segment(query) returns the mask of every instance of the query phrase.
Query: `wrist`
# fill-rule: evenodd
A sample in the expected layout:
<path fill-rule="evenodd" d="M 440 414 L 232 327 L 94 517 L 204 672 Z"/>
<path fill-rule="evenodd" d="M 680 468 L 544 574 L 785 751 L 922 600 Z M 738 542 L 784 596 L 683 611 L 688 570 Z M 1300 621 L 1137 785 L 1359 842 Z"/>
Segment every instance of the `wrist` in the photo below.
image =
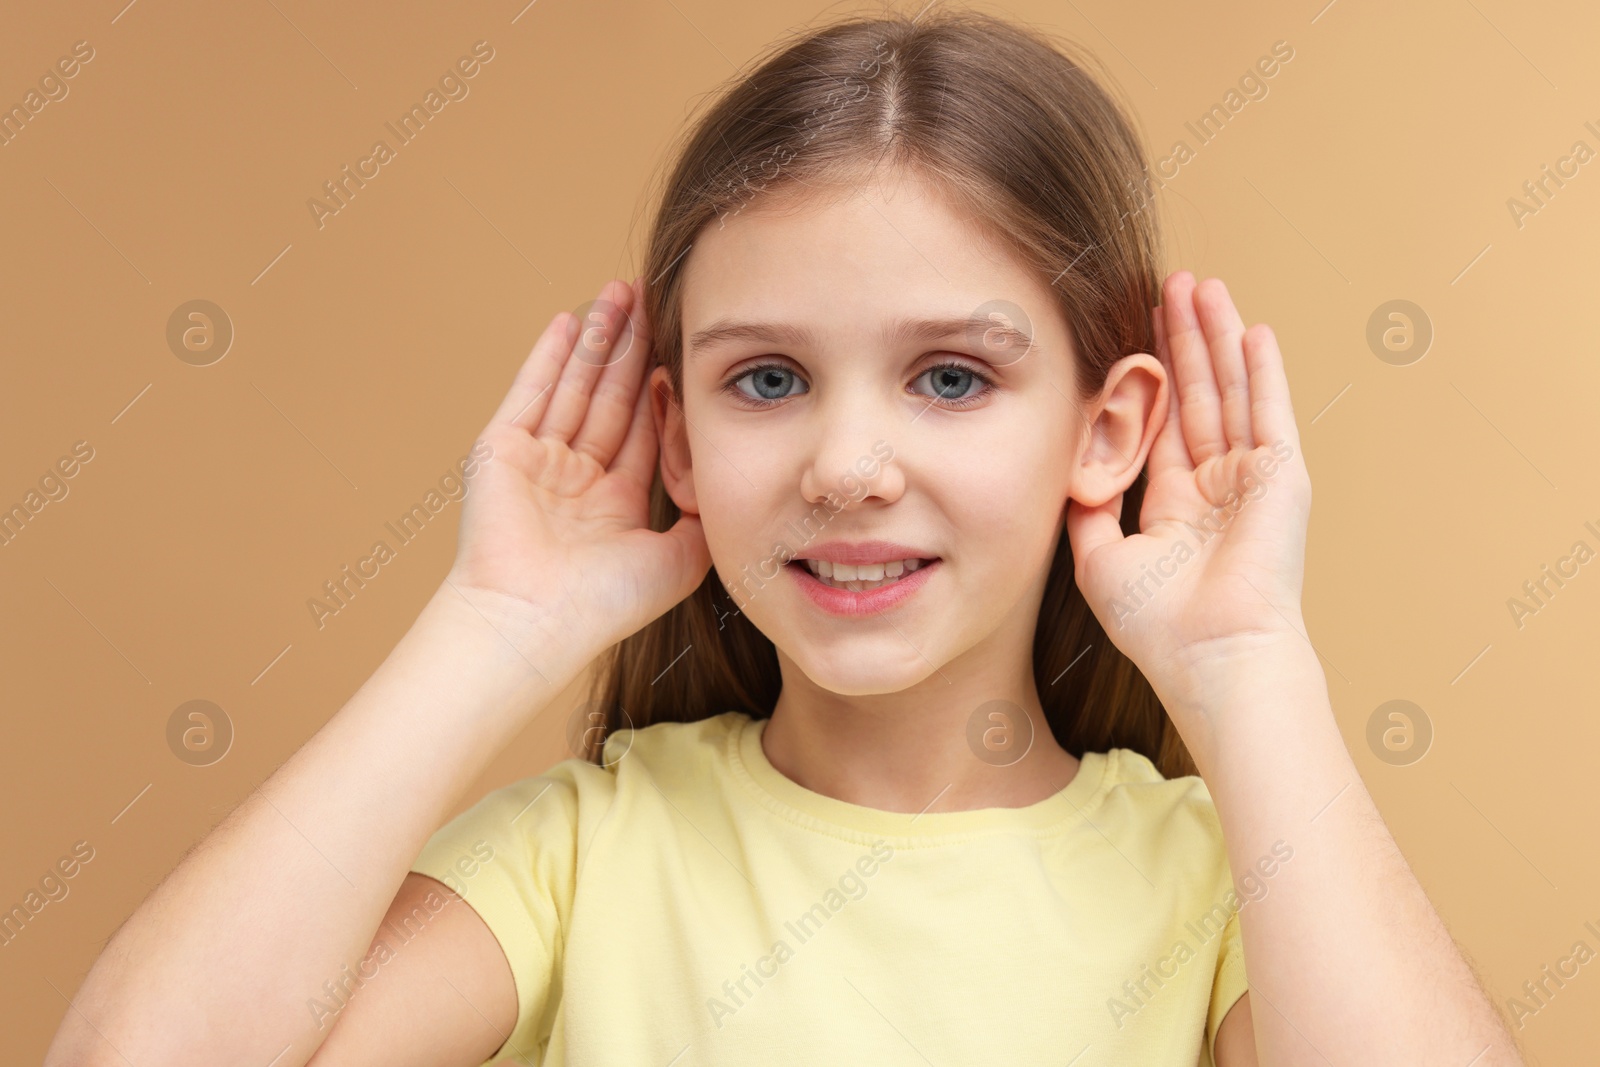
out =
<path fill-rule="evenodd" d="M 1306 633 L 1303 621 L 1285 622 L 1281 629 L 1253 631 L 1191 643 L 1171 653 L 1147 673 L 1154 689 L 1180 703 L 1204 704 L 1218 693 L 1231 690 L 1242 682 L 1270 673 L 1295 673 L 1320 669 L 1320 663 Z"/>
<path fill-rule="evenodd" d="M 547 659 L 554 663 L 576 659 L 585 664 L 614 642 L 593 633 L 579 607 L 568 598 L 559 595 L 550 599 L 531 600 L 470 584 L 453 571 L 447 574 L 425 610 L 483 641 L 497 643 L 542 670 Z"/>
<path fill-rule="evenodd" d="M 570 639 L 550 639 L 541 649 L 518 648 L 532 640 L 533 628 L 512 629 L 510 620 L 495 618 L 449 585 L 441 584 L 385 659 L 341 709 L 293 759 L 295 780 L 308 774 L 320 783 L 313 795 L 299 797 L 299 805 L 328 804 L 347 811 L 404 784 L 405 802 L 390 798 L 386 819 L 405 823 L 406 832 L 424 837 L 449 816 L 447 808 L 507 743 L 577 680 L 593 657 L 588 648 Z M 421 845 L 408 839 L 409 856 Z"/>
<path fill-rule="evenodd" d="M 1327 679 L 1315 650 L 1301 633 L 1286 630 L 1283 634 L 1257 634 L 1210 643 L 1177 656 L 1151 685 L 1172 719 L 1203 776 L 1225 759 L 1248 758 L 1255 750 L 1282 740 L 1281 732 L 1336 727 L 1327 690 Z"/>
<path fill-rule="evenodd" d="M 439 585 L 395 651 L 401 671 L 432 682 L 437 676 L 447 679 L 440 692 L 492 715 L 508 715 L 520 723 L 565 690 L 603 649 L 589 641 L 582 627 L 571 625 L 555 610 L 512 605 L 504 595 L 481 590 L 448 579 Z"/>

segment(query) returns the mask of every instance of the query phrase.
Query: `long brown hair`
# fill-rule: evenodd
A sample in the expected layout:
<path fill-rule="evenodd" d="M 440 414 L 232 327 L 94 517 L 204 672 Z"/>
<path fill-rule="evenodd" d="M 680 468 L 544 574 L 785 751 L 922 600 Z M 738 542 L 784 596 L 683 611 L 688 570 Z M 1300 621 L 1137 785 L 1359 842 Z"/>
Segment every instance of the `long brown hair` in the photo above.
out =
<path fill-rule="evenodd" d="M 685 254 L 705 226 L 720 224 L 761 196 L 836 188 L 879 164 L 914 169 L 939 181 L 967 211 L 1052 286 L 1076 342 L 1078 393 L 1085 404 L 1099 392 L 1113 363 L 1126 354 L 1154 351 L 1151 312 L 1160 295 L 1160 242 L 1141 145 L 1126 112 L 1087 72 L 1092 59 L 1034 29 L 975 11 L 938 11 L 905 17 L 851 17 L 779 42 L 751 72 L 737 78 L 686 131 L 658 202 L 644 266 L 645 300 L 659 362 L 668 369 L 675 395 L 682 397 L 681 270 Z M 714 567 L 691 596 L 605 654 L 585 712 L 597 729 L 585 731 L 579 754 L 598 762 L 605 733 L 621 728 L 700 720 L 733 709 L 759 718 L 771 715 L 782 684 L 774 645 L 738 610 Z M 1061 530 L 1033 640 L 1034 678 L 1047 720 L 1058 743 L 1075 756 L 1120 746 L 1143 753 L 1167 778 L 1197 773 L 1190 755 L 1145 677 L 1109 640 L 1076 586 L 1069 538 Z M 651 528 L 664 532 L 680 517 L 657 472 L 651 493 Z M 1122 497 L 1123 532 L 1136 533 L 1147 478 L 1143 470 Z"/>

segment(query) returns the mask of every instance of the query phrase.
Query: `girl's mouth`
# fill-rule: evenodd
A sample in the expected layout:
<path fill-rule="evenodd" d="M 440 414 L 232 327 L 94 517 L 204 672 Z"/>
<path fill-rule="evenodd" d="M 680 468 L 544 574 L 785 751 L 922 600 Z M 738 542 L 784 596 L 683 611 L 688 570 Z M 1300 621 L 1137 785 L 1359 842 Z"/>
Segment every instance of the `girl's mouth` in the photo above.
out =
<path fill-rule="evenodd" d="M 844 589 L 854 592 L 864 592 L 896 582 L 926 565 L 938 561 L 934 558 L 913 558 L 881 564 L 855 566 L 843 564 L 834 564 L 824 560 L 805 559 L 795 560 L 794 564 L 806 567 L 817 580 L 833 588 Z"/>
<path fill-rule="evenodd" d="M 784 568 L 793 573 L 802 590 L 820 607 L 836 615 L 855 616 L 877 613 L 905 599 L 926 583 L 939 568 L 940 557 L 907 559 L 881 564 L 855 566 L 804 559 L 793 560 Z"/>

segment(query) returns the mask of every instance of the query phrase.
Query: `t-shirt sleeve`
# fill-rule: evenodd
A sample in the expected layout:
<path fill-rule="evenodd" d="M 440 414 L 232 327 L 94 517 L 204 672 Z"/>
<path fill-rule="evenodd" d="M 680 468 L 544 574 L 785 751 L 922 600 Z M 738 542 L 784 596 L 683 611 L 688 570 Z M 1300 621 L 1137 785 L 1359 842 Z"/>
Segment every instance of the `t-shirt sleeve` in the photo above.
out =
<path fill-rule="evenodd" d="M 505 953 L 514 978 L 519 1010 L 514 1028 L 486 1064 L 505 1056 L 530 1065 L 540 1059 L 560 993 L 552 997 L 553 976 L 559 974 L 564 929 L 575 889 L 577 804 L 574 761 L 566 761 L 547 772 L 494 790 L 441 827 L 428 840 L 410 869 L 437 879 L 460 895 L 485 922 Z"/>
<path fill-rule="evenodd" d="M 1213 982 L 1206 1029 L 1208 1056 L 1206 1067 L 1215 1065 L 1215 1045 L 1217 1032 L 1228 1012 L 1248 989 L 1239 916 L 1237 909 L 1227 921 L 1223 930 Z"/>

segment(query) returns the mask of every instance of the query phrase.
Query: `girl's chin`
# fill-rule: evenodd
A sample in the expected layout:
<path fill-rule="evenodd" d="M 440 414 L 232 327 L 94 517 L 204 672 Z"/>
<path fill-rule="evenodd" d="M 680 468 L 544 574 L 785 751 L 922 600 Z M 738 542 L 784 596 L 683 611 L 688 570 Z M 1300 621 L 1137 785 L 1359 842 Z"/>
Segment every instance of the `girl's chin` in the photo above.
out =
<path fill-rule="evenodd" d="M 817 644 L 807 643 L 805 648 L 787 648 L 782 657 L 803 673 L 809 682 L 818 688 L 840 696 L 871 696 L 902 692 L 923 682 L 936 673 L 938 660 L 924 657 L 907 645 L 905 638 L 891 631 L 886 642 L 857 635 L 845 637 L 842 641 Z"/>

